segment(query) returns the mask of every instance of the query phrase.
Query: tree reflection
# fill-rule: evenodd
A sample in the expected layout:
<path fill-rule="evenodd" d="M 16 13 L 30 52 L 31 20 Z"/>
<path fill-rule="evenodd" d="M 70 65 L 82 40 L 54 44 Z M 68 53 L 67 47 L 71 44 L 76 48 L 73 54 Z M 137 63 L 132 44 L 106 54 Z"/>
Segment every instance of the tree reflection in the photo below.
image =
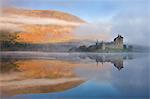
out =
<path fill-rule="evenodd" d="M 7 73 L 15 71 L 20 71 L 18 69 L 18 65 L 16 63 L 17 60 L 8 58 L 1 58 L 0 63 L 0 73 Z"/>

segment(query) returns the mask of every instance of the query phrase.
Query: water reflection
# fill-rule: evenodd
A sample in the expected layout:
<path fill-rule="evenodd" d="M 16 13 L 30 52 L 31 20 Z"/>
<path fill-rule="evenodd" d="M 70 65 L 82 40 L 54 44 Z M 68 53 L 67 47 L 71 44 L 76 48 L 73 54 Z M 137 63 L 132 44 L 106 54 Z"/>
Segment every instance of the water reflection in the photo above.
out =
<path fill-rule="evenodd" d="M 18 69 L 18 65 L 16 64 L 16 60 L 15 59 L 1 58 L 0 63 L 1 63 L 0 68 L 0 73 L 8 73 L 14 71 L 20 71 Z"/>
<path fill-rule="evenodd" d="M 97 64 L 97 67 L 99 63 L 104 64 L 105 62 L 109 62 L 113 64 L 118 70 L 121 70 L 123 67 L 123 60 L 127 58 L 124 58 L 126 57 L 120 56 L 116 58 L 112 58 L 103 56 L 99 57 L 101 56 L 93 56 L 95 57 L 89 56 L 89 58 L 95 60 Z"/>
<path fill-rule="evenodd" d="M 134 92 L 134 96 L 138 95 L 143 96 L 147 96 L 148 94 L 148 67 L 147 65 L 148 59 L 145 54 L 110 54 L 84 53 L 72 54 L 64 53 L 60 54 L 48 53 L 44 55 L 42 54 L 37 54 L 32 55 L 32 53 L 28 53 L 24 54 L 20 53 L 15 54 L 8 54 L 2 55 L 0 63 L 1 63 L 0 68 L 1 68 L 0 75 L 0 85 L 2 96 L 12 96 L 8 98 L 10 98 L 14 95 L 19 95 L 20 99 L 24 96 L 18 94 L 33 94 L 31 97 L 34 97 L 35 92 L 36 94 L 43 93 L 49 93 L 48 97 L 55 96 L 88 96 L 86 95 L 92 96 L 87 92 L 91 92 L 93 96 L 132 96 Z M 114 67 L 121 71 L 114 71 Z M 130 87 L 134 88 L 131 91 Z M 132 83 L 133 80 L 137 82 Z M 47 94 L 42 94 L 45 95 Z"/>
<path fill-rule="evenodd" d="M 103 65 L 105 63 L 109 62 L 113 64 L 118 70 L 122 70 L 120 69 L 124 68 L 123 63 L 124 60 L 129 60 L 133 59 L 133 58 L 132 54 L 122 55 L 117 55 L 113 54 L 115 55 L 94 55 L 80 56 L 81 59 L 86 59 L 86 57 L 87 57 L 92 60 L 96 60 L 95 61 L 98 67 L 99 63 Z"/>

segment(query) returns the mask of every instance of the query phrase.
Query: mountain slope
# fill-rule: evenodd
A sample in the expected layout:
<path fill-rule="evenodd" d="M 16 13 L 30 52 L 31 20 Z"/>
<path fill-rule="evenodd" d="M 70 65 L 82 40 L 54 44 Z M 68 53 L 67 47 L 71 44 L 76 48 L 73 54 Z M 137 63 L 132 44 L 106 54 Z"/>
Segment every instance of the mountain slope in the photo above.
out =
<path fill-rule="evenodd" d="M 75 22 L 82 22 L 80 23 L 84 22 L 86 21 L 84 21 L 79 18 L 75 16 L 64 12 L 52 10 L 32 10 L 26 9 L 12 8 L 4 8 L 6 9 L 2 9 L 2 13 L 5 14 L 10 14 L 19 15 L 28 16 L 35 17 L 50 18 L 54 18 L 68 21 Z"/>
<path fill-rule="evenodd" d="M 74 29 L 81 25 L 85 23 L 86 22 L 77 17 L 64 12 L 48 10 L 29 10 L 25 9 L 9 8 L 4 8 L 6 9 L 2 9 L 2 15 L 0 18 L 0 23 L 1 29 L 4 28 L 6 28 L 14 31 L 15 30 L 20 32 L 19 35 L 19 42 L 34 43 L 50 43 L 63 42 L 67 42 L 72 40 L 74 36 L 74 35 L 72 32 Z"/>

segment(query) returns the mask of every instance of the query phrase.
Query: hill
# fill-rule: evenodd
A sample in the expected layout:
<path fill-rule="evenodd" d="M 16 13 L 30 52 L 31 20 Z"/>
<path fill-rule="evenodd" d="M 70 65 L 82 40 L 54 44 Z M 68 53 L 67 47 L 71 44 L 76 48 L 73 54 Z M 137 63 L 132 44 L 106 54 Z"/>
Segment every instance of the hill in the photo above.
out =
<path fill-rule="evenodd" d="M 72 40 L 74 36 L 74 35 L 72 32 L 74 29 L 81 25 L 85 23 L 83 20 L 73 15 L 63 12 L 51 10 L 35 10 L 27 9 L 9 8 L 5 8 L 1 10 L 2 14 L 0 18 L 0 25 L 1 29 L 5 29 L 4 28 L 11 30 L 9 31 L 19 31 L 19 35 L 18 33 L 19 38 L 18 40 L 19 42 L 30 43 L 50 43 L 67 42 Z"/>

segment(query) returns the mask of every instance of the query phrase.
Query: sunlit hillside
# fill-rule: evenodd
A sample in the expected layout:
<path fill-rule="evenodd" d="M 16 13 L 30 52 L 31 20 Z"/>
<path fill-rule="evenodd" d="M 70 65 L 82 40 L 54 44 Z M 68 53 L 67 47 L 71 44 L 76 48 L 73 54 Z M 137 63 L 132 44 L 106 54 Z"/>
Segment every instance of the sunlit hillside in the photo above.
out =
<path fill-rule="evenodd" d="M 63 42 L 70 41 L 73 39 L 74 35 L 72 32 L 73 30 L 82 24 L 86 23 L 85 22 L 79 18 L 70 14 L 58 11 L 48 10 L 29 10 L 25 9 L 9 8 L 6 8 L 2 9 L 2 15 L 0 18 L 0 25 L 2 29 L 6 28 L 15 31 L 19 31 L 20 33 L 18 34 L 19 38 L 18 40 L 19 42 L 34 43 L 48 43 Z"/>

